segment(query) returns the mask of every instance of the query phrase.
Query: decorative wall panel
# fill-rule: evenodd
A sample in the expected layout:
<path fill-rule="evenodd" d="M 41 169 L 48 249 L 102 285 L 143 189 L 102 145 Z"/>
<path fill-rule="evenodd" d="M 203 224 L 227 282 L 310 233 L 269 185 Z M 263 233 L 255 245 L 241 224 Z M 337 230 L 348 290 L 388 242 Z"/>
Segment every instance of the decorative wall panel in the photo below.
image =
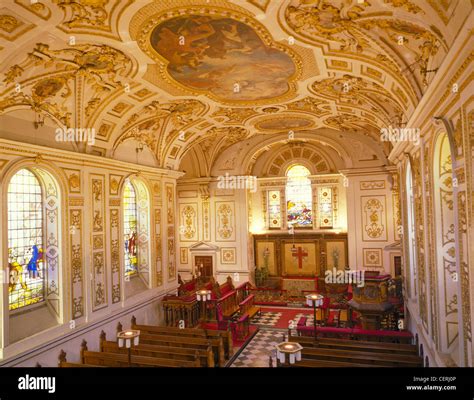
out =
<path fill-rule="evenodd" d="M 203 241 L 210 241 L 211 239 L 211 234 L 210 213 L 210 202 L 208 197 L 204 197 L 202 201 L 203 218 Z"/>
<path fill-rule="evenodd" d="M 71 272 L 72 304 L 72 318 L 75 319 L 82 317 L 84 314 L 84 296 L 83 292 L 84 272 L 83 246 L 82 242 L 83 228 L 83 213 L 82 209 L 75 209 L 69 208 L 69 231 L 70 245 Z"/>
<path fill-rule="evenodd" d="M 186 247 L 180 247 L 180 263 L 183 264 L 188 264 L 188 248 Z"/>
<path fill-rule="evenodd" d="M 82 180 L 81 178 L 82 174 L 80 170 L 70 169 L 63 169 L 67 177 L 68 189 L 69 193 L 82 193 Z"/>
<path fill-rule="evenodd" d="M 121 286 L 120 251 L 121 248 L 120 243 L 120 208 L 115 208 L 109 207 L 110 219 L 110 247 L 111 269 L 112 291 L 112 304 L 117 303 L 121 301 Z"/>
<path fill-rule="evenodd" d="M 421 166 L 422 168 L 420 152 L 418 152 L 413 158 L 412 169 L 413 173 L 414 199 L 415 229 L 417 260 L 418 295 L 419 310 L 421 319 L 426 329 L 428 328 L 427 313 L 427 299 L 426 276 L 425 251 L 424 228 L 425 226 L 423 208 L 423 186 Z"/>
<path fill-rule="evenodd" d="M 386 200 L 385 195 L 380 195 L 378 196 L 361 196 L 362 229 L 363 241 L 387 241 L 387 228 L 386 205 Z"/>
<path fill-rule="evenodd" d="M 92 301 L 92 310 L 95 311 L 107 306 L 108 302 L 107 297 L 107 280 L 106 257 L 104 245 L 105 241 L 104 239 L 105 235 L 105 175 L 97 175 L 91 174 L 91 240 L 94 244 L 94 237 L 101 236 L 102 247 L 96 246 L 91 249 L 91 265 L 92 279 L 91 283 Z"/>
<path fill-rule="evenodd" d="M 382 249 L 372 248 L 364 248 L 363 251 L 363 266 L 368 269 L 373 268 L 383 268 L 383 254 Z"/>
<path fill-rule="evenodd" d="M 221 264 L 236 264 L 236 248 L 232 247 L 233 248 L 224 247 L 220 249 Z"/>
<path fill-rule="evenodd" d="M 184 203 L 179 205 L 180 228 L 179 231 L 180 237 L 180 241 L 185 242 L 193 242 L 198 241 L 198 208 L 197 203 Z"/>
<path fill-rule="evenodd" d="M 216 241 L 235 241 L 235 209 L 234 202 L 221 202 L 217 201 L 215 204 L 216 218 Z"/>
<path fill-rule="evenodd" d="M 45 298 L 48 304 L 58 317 L 60 314 L 60 275 L 61 263 L 59 242 L 61 241 L 60 213 L 60 200 L 59 189 L 55 180 L 50 173 L 38 168 L 36 172 L 43 183 L 45 189 L 44 198 L 45 215 L 44 222 L 44 227 L 46 234 L 45 241 L 46 277 Z"/>
<path fill-rule="evenodd" d="M 175 229 L 174 225 L 175 221 L 175 186 L 171 183 L 165 183 L 166 202 L 167 222 L 167 240 L 166 244 L 167 248 L 168 281 L 172 281 L 176 279 L 176 261 L 175 257 L 176 253 L 175 246 L 176 246 L 175 239 Z"/>
<path fill-rule="evenodd" d="M 162 255 L 162 247 L 161 218 L 161 208 L 155 208 L 155 251 L 156 285 L 161 287 L 163 284 Z"/>

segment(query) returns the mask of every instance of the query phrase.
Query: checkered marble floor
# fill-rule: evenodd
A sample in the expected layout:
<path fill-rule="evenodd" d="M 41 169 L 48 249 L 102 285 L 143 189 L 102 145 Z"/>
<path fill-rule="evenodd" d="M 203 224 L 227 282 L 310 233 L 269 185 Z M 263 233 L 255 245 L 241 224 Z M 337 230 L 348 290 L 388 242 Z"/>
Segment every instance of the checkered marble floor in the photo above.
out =
<path fill-rule="evenodd" d="M 284 330 L 272 330 L 260 329 L 253 339 L 247 345 L 232 364 L 230 367 L 269 367 L 269 356 L 271 355 L 274 360 L 275 358 L 275 345 L 283 341 Z"/>
<path fill-rule="evenodd" d="M 278 322 L 282 315 L 282 313 L 278 312 L 268 312 L 262 311 L 260 315 L 256 315 L 251 321 L 252 324 L 261 326 L 266 327 L 271 327 L 275 326 L 277 322 Z"/>
<path fill-rule="evenodd" d="M 262 327 L 272 328 L 278 323 L 281 318 L 283 314 L 280 312 L 268 312 L 262 311 L 260 315 L 256 315 L 251 321 L 252 324 Z M 313 315 L 306 313 L 297 313 L 293 319 L 294 324 L 292 325 L 296 327 L 297 323 L 302 316 L 307 316 L 306 326 L 312 326 L 313 322 Z M 287 321 L 289 327 L 291 321 Z"/>

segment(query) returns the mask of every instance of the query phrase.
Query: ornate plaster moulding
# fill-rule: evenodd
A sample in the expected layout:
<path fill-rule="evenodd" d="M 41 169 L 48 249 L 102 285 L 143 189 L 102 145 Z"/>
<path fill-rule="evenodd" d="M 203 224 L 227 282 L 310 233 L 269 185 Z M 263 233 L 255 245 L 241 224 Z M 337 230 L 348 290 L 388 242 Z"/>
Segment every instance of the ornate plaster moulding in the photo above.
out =
<path fill-rule="evenodd" d="M 266 118 L 261 118 L 254 123 L 255 128 L 262 133 L 279 132 L 291 132 L 309 129 L 314 128 L 316 124 L 314 120 L 310 118 L 301 116 L 297 114 L 289 115 L 288 114 L 282 115 L 279 114 L 272 117 Z"/>

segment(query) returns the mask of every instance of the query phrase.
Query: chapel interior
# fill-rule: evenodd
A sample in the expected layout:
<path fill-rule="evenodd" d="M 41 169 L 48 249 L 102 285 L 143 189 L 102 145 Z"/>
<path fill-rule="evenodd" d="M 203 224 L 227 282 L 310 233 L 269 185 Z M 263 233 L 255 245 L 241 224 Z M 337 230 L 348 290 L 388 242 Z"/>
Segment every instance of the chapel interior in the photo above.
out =
<path fill-rule="evenodd" d="M 474 367 L 474 156 L 473 11 L 469 0 L 14 0 L 1 4 L 0 10 L 0 367 L 269 367 Z"/>

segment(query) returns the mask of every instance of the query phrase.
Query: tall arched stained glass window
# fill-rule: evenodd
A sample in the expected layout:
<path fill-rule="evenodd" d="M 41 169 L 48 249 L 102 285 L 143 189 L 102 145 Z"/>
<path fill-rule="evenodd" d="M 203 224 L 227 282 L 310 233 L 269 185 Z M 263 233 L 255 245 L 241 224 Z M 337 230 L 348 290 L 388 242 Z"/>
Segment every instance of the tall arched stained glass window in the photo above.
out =
<path fill-rule="evenodd" d="M 124 198 L 123 202 L 124 206 L 124 254 L 125 276 L 129 276 L 138 273 L 138 255 L 137 248 L 138 244 L 137 235 L 138 214 L 137 209 L 137 199 L 135 189 L 133 185 L 129 179 L 127 179 L 124 188 Z"/>
<path fill-rule="evenodd" d="M 311 182 L 309 178 L 310 172 L 307 168 L 302 165 L 295 165 L 287 170 L 286 198 L 287 206 L 287 221 L 289 226 L 298 227 L 312 227 L 312 195 Z"/>
<path fill-rule="evenodd" d="M 20 169 L 12 178 L 9 183 L 7 204 L 8 212 L 8 251 L 9 273 L 9 309 L 14 310 L 44 301 L 44 283 L 45 277 L 43 243 L 43 211 L 42 188 L 36 176 L 29 169 Z"/>

